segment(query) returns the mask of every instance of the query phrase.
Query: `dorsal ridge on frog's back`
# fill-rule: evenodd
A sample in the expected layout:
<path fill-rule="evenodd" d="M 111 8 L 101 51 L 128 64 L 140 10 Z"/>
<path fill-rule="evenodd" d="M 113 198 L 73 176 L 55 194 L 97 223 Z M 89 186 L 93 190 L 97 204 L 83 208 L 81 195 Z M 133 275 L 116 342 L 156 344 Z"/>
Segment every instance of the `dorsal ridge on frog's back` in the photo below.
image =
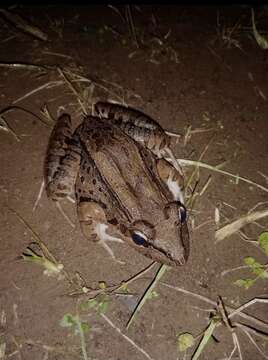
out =
<path fill-rule="evenodd" d="M 117 188 L 118 193 L 125 197 L 124 191 L 127 193 L 130 200 L 138 190 L 139 193 L 145 186 L 148 190 L 148 201 L 156 202 L 161 201 L 159 197 L 154 199 L 149 194 L 159 195 L 163 193 L 159 190 L 161 183 L 156 175 L 156 171 L 152 172 L 149 168 L 149 164 L 155 168 L 155 162 L 153 154 L 129 136 L 121 129 L 114 124 L 98 118 L 91 117 L 87 117 L 81 130 L 81 138 L 83 146 L 91 156 L 97 167 L 102 165 L 102 171 L 111 184 L 116 178 L 118 182 L 113 185 Z M 129 185 L 129 189 L 125 188 L 121 190 L 119 183 L 120 178 L 124 179 L 124 183 Z M 144 154 L 148 154 L 145 162 Z"/>

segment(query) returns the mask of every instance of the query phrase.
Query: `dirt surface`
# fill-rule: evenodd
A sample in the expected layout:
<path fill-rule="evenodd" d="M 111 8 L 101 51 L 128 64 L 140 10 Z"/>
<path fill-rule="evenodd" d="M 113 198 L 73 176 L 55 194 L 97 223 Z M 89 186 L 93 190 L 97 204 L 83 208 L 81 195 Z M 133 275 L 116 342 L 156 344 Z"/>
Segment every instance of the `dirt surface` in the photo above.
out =
<path fill-rule="evenodd" d="M 210 321 L 210 314 L 215 306 L 193 295 L 167 287 L 163 283 L 203 296 L 215 302 L 221 296 L 225 305 L 236 308 L 256 297 L 267 297 L 267 280 L 260 279 L 247 290 L 233 284 L 237 279 L 255 277 L 248 268 L 242 267 L 244 257 L 251 256 L 264 265 L 268 259 L 261 249 L 235 234 L 215 244 L 215 208 L 220 209 L 220 226 L 244 215 L 251 209 L 262 210 L 267 206 L 267 192 L 249 183 L 205 169 L 200 168 L 194 207 L 189 213 L 189 223 L 191 234 L 191 253 L 187 265 L 167 271 L 155 289 L 157 296 L 147 301 L 127 331 L 126 324 L 136 303 L 152 280 L 159 265 L 155 266 L 127 287 L 132 296 L 110 296 L 97 300 L 102 304 L 109 300 L 107 311 L 99 315 L 95 309 L 81 309 L 81 303 L 86 303 L 87 296 L 70 296 L 77 288 L 65 278 L 46 276 L 42 267 L 21 259 L 21 255 L 36 238 L 18 216 L 22 217 L 37 234 L 74 282 L 93 288 L 99 288 L 99 282 L 105 282 L 107 287 L 131 278 L 152 262 L 126 245 L 115 245 L 114 250 L 118 258 L 125 261 L 125 266 L 114 262 L 101 246 L 84 238 L 80 230 L 74 205 L 67 201 L 61 206 L 75 224 L 74 230 L 44 193 L 33 211 L 43 177 L 43 164 L 51 127 L 40 121 L 46 119 L 39 110 L 45 106 L 55 119 L 59 106 L 63 106 L 73 117 L 76 126 L 82 119 L 78 98 L 55 65 L 68 70 L 70 81 L 76 73 L 86 78 L 87 82 L 73 82 L 82 102 L 89 106 L 98 99 L 123 102 L 149 114 L 167 130 L 181 133 L 183 137 L 179 143 L 174 145 L 174 151 L 180 159 L 200 160 L 214 166 L 224 163 L 224 170 L 237 174 L 268 188 L 268 168 L 267 164 L 268 144 L 268 74 L 267 52 L 258 46 L 251 33 L 251 13 L 249 7 L 217 8 L 143 6 L 131 9 L 139 48 L 135 44 L 135 33 L 131 32 L 125 17 L 125 7 L 79 7 L 17 8 L 13 10 L 43 30 L 48 36 L 48 41 L 41 41 L 20 31 L 1 17 L 0 22 L 0 63 L 50 65 L 51 69 L 0 66 L 1 110 L 13 105 L 14 109 L 2 115 L 18 137 L 9 132 L 0 131 L 1 164 L 0 185 L 1 194 L 0 359 L 54 360 L 87 358 L 81 347 L 81 336 L 75 333 L 75 326 L 63 327 L 59 322 L 67 313 L 77 317 L 91 328 L 83 331 L 88 358 L 101 360 L 138 359 L 190 359 L 201 337 L 197 337 L 195 345 L 186 354 L 177 352 L 177 335 L 187 331 L 196 337 L 204 332 Z M 204 349 L 199 359 L 228 359 L 234 346 L 230 327 L 222 325 L 215 330 L 214 337 Z M 233 331 L 237 336 L 244 360 L 264 358 L 240 327 Z M 255 224 L 246 225 L 242 230 L 251 240 L 256 240 L 259 234 L 267 229 L 267 217 Z M 257 303 L 244 310 L 248 314 L 268 323 L 267 303 Z M 260 29 L 267 30 L 267 8 L 258 8 L 255 15 Z M 267 332 L 268 328 L 254 321 L 237 316 L 233 320 Z M 250 336 L 268 357 L 268 349 L 264 339 L 251 332 Z M 188 165 L 185 170 L 188 177 L 193 171 L 194 167 Z M 240 359 L 237 350 L 231 359 Z M 203 189 L 209 178 L 208 188 Z"/>

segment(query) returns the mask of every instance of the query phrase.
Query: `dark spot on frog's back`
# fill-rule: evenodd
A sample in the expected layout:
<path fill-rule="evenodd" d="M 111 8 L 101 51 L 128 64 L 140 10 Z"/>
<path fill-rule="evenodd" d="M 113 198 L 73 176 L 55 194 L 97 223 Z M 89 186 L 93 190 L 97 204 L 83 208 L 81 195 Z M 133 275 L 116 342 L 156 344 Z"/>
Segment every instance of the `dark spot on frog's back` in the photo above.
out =
<path fill-rule="evenodd" d="M 108 221 L 109 223 L 116 226 L 117 224 L 118 226 L 118 220 L 116 218 L 112 218 L 112 219 Z"/>
<path fill-rule="evenodd" d="M 96 179 L 93 179 L 92 181 L 93 185 L 96 185 Z"/>
<path fill-rule="evenodd" d="M 117 126 L 121 126 L 123 121 L 123 120 L 122 116 L 119 116 L 116 120 L 116 124 Z"/>
<path fill-rule="evenodd" d="M 86 164 L 84 161 L 82 165 L 82 170 L 85 170 L 87 165 Z"/>
<path fill-rule="evenodd" d="M 99 132 L 93 132 L 93 133 L 90 131 L 88 131 L 88 135 L 92 137 L 91 138 L 95 140 L 99 139 L 100 135 Z"/>
<path fill-rule="evenodd" d="M 80 180 L 82 184 L 83 184 L 85 180 L 84 176 L 81 176 Z"/>
<path fill-rule="evenodd" d="M 121 148 L 122 152 L 128 157 L 129 157 L 129 152 L 126 146 L 123 145 Z"/>

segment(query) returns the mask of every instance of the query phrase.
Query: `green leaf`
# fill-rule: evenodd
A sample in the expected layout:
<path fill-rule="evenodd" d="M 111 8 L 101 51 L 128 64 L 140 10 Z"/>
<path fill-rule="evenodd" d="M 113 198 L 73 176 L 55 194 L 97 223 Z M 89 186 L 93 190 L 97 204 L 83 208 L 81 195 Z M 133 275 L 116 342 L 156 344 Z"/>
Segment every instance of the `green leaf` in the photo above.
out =
<path fill-rule="evenodd" d="M 99 302 L 98 311 L 99 314 L 104 313 L 106 312 L 109 304 L 109 301 L 104 301 L 100 303 Z"/>
<path fill-rule="evenodd" d="M 76 325 L 76 320 L 74 316 L 73 318 L 73 315 L 69 313 L 66 313 L 60 321 L 60 326 L 65 327 L 70 327 Z"/>
<path fill-rule="evenodd" d="M 55 263 L 51 261 L 44 256 L 43 255 L 41 256 L 35 253 L 32 249 L 28 247 L 22 254 L 22 258 L 27 261 L 37 264 L 45 268 L 44 274 L 48 275 L 49 276 L 57 275 L 62 271 L 63 267 L 63 265 L 58 263 Z"/>
<path fill-rule="evenodd" d="M 120 289 L 122 292 L 129 293 L 130 292 L 128 288 L 128 284 L 126 282 L 124 285 L 123 283 L 120 287 Z"/>
<path fill-rule="evenodd" d="M 258 276 L 261 276 L 264 271 L 264 266 L 260 263 L 256 261 L 253 257 L 248 257 L 244 258 L 244 263 L 249 266 L 253 273 Z"/>
<path fill-rule="evenodd" d="M 253 257 L 245 257 L 244 259 L 244 263 L 249 266 L 250 266 L 254 265 L 256 261 L 255 260 Z"/>
<path fill-rule="evenodd" d="M 262 233 L 261 233 L 258 238 L 258 242 L 261 247 L 264 251 L 267 256 L 268 256 L 268 233 L 267 231 Z"/>
<path fill-rule="evenodd" d="M 105 281 L 100 281 L 99 284 L 98 283 L 100 289 L 106 289 L 107 287 L 107 285 Z"/>
<path fill-rule="evenodd" d="M 90 328 L 90 327 L 87 323 L 83 322 L 79 322 L 81 321 L 79 319 L 77 323 L 74 331 L 75 335 L 79 335 L 81 332 L 85 334 L 85 333 L 89 332 Z"/>
<path fill-rule="evenodd" d="M 85 302 L 81 303 L 80 308 L 81 306 L 81 310 L 85 310 L 84 311 L 92 309 L 97 309 L 99 304 L 99 302 L 95 299 L 91 299 Z"/>
<path fill-rule="evenodd" d="M 260 275 L 260 278 L 264 279 L 268 279 L 268 272 L 264 270 L 263 271 Z"/>
<path fill-rule="evenodd" d="M 153 290 L 148 294 L 148 298 L 146 299 L 153 299 L 159 296 L 160 295 L 156 292 L 158 291 Z"/>
<path fill-rule="evenodd" d="M 234 282 L 234 284 L 240 287 L 245 287 L 243 288 L 248 289 L 254 284 L 254 280 L 249 278 L 247 279 L 240 279 Z"/>
<path fill-rule="evenodd" d="M 83 322 L 81 325 L 81 326 L 83 333 L 86 333 L 90 331 L 90 325 L 88 325 L 88 324 Z"/>
<path fill-rule="evenodd" d="M 194 338 L 192 334 L 187 332 L 185 333 L 179 334 L 178 338 L 177 339 L 177 345 L 179 352 L 183 352 L 187 350 L 189 348 L 193 346 L 194 342 Z"/>

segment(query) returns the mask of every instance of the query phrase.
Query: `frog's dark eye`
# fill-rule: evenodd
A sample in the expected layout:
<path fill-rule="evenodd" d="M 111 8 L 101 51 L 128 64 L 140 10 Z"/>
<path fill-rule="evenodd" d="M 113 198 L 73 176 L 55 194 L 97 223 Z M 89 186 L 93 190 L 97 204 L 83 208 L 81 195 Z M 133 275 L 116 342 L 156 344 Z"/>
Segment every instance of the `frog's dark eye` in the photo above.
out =
<path fill-rule="evenodd" d="M 186 221 L 187 214 L 186 209 L 181 203 L 178 208 L 178 214 L 180 222 L 183 223 Z"/>
<path fill-rule="evenodd" d="M 133 232 L 131 236 L 133 241 L 134 241 L 135 244 L 140 245 L 146 247 L 148 247 L 149 244 L 148 243 L 146 236 L 140 232 L 136 231 L 138 232 Z"/>

